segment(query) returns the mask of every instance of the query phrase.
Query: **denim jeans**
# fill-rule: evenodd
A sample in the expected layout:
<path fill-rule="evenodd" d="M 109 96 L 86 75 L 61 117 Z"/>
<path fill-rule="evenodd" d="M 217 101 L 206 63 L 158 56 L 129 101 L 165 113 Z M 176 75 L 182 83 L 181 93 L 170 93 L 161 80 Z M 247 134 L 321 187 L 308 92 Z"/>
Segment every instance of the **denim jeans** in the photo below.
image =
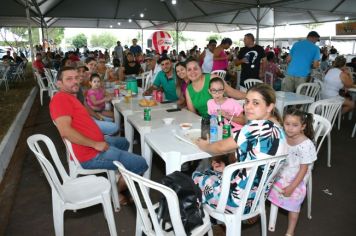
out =
<path fill-rule="evenodd" d="M 121 137 L 114 137 L 106 136 L 105 141 L 109 144 L 109 148 L 107 151 L 101 152 L 91 160 L 85 162 L 81 162 L 81 166 L 85 169 L 102 169 L 117 170 L 117 167 L 113 163 L 113 161 L 118 161 L 128 170 L 135 173 L 140 175 L 144 173 L 148 168 L 148 166 L 145 159 L 138 155 L 131 153 L 127 151 L 129 147 L 129 142 L 125 138 Z"/>
<path fill-rule="evenodd" d="M 119 129 L 118 125 L 116 123 L 112 122 L 112 119 L 105 117 L 104 116 L 104 121 L 101 121 L 94 118 L 93 119 L 99 127 L 99 128 L 105 136 L 106 135 L 111 135 L 117 133 Z"/>

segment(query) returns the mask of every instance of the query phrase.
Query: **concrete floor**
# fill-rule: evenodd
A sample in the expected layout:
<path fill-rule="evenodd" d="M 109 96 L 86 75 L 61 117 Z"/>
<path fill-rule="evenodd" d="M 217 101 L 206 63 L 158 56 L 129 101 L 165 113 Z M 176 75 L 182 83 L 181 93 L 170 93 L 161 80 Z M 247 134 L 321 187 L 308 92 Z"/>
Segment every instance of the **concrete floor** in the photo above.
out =
<path fill-rule="evenodd" d="M 0 235 L 18 236 L 27 235 L 54 235 L 51 198 L 51 191 L 47 181 L 39 165 L 34 156 L 27 147 L 26 139 L 29 135 L 37 133 L 45 134 L 53 140 L 65 166 L 64 146 L 56 129 L 50 119 L 48 111 L 48 100 L 42 108 L 37 97 L 29 117 L 6 176 L 0 188 Z M 307 219 L 306 212 L 307 204 L 303 205 L 298 226 L 296 230 L 296 235 L 356 235 L 356 229 L 356 186 L 354 182 L 356 175 L 354 168 L 356 164 L 356 138 L 352 139 L 350 137 L 354 121 L 343 120 L 341 131 L 333 130 L 332 135 L 332 168 L 326 167 L 326 144 L 321 151 L 313 173 L 313 189 L 312 220 Z M 66 235 L 109 235 L 108 229 L 101 206 L 96 206 L 74 212 L 69 211 L 65 212 L 64 229 Z M 134 235 L 136 216 L 134 205 L 123 206 L 120 212 L 114 213 L 117 227 L 118 235 Z M 284 235 L 287 224 L 287 216 L 285 212 L 279 211 L 275 233 L 268 232 L 268 235 Z M 165 167 L 159 156 L 154 156 L 153 163 L 152 180 L 158 180 L 163 176 Z M 260 235 L 260 223 L 250 226 L 243 226 L 242 235 L 246 236 L 253 235 Z M 224 235 L 223 231 L 218 227 L 214 227 L 214 235 Z M 329 189 L 332 195 L 324 194 L 323 189 Z"/>

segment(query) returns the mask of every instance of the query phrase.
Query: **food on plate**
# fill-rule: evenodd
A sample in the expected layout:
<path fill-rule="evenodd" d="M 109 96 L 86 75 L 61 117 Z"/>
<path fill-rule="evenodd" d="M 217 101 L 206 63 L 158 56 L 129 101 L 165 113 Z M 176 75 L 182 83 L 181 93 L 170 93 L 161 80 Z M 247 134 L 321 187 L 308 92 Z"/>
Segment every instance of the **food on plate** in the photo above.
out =
<path fill-rule="evenodd" d="M 142 99 L 139 101 L 139 105 L 141 106 L 148 107 L 155 106 L 157 105 L 156 101 L 152 100 Z"/>
<path fill-rule="evenodd" d="M 192 126 L 192 124 L 190 123 L 181 123 L 180 126 L 183 130 L 187 130 L 191 128 Z"/>

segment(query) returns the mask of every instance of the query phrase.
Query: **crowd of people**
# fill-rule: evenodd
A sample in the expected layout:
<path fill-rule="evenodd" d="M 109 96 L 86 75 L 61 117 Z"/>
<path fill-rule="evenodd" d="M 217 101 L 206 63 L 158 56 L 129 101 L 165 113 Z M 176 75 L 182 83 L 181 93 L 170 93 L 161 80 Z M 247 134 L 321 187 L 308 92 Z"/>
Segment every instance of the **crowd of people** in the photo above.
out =
<path fill-rule="evenodd" d="M 179 107 L 188 109 L 204 118 L 214 115 L 223 123 L 232 122 L 232 137 L 212 143 L 207 139 L 198 139 L 197 144 L 199 148 L 215 155 L 207 169 L 199 169 L 193 173 L 193 180 L 202 190 L 204 203 L 216 207 L 220 194 L 221 175 L 225 166 L 233 162 L 241 162 L 259 159 L 258 153 L 273 155 L 288 154 L 287 160 L 271 189 L 268 199 L 274 204 L 289 211 L 289 222 L 286 235 L 294 235 L 300 208 L 306 194 L 306 180 L 310 174 L 312 164 L 316 159 L 312 124 L 314 116 L 294 108 L 286 112 L 282 118 L 276 109 L 276 100 L 275 89 L 294 92 L 299 85 L 308 81 L 313 68 L 320 68 L 320 48 L 314 44 L 321 38 L 317 32 L 311 31 L 304 40 L 295 43 L 288 53 L 285 49 L 258 46 L 255 42 L 254 35 L 249 33 L 244 36 L 244 47 L 230 49 L 233 41 L 229 38 L 223 38 L 218 46 L 217 40 L 210 40 L 202 52 L 197 46 L 187 52 L 165 51 L 160 54 L 153 51 L 143 54 L 142 49 L 137 43 L 137 39 L 132 39 L 132 47 L 122 47 L 119 40 L 112 54 L 112 68 L 107 68 L 106 64 L 110 62 L 109 52 L 87 51 L 82 58 L 78 51 L 66 53 L 63 59 L 50 51 L 37 53 L 33 66 L 42 75 L 45 67 L 58 68 L 57 84 L 60 91 L 54 95 L 50 103 L 50 113 L 62 137 L 68 139 L 73 145 L 73 149 L 83 168 L 94 169 L 116 169 L 112 162 L 116 160 L 122 163 L 127 169 L 141 175 L 149 168 L 144 158 L 128 151 L 128 142 L 125 138 L 119 137 L 120 129 L 113 121 L 113 113 L 105 109 L 105 102 L 112 100 L 112 95 L 106 93 L 103 87 L 103 81 L 124 81 L 129 75 L 137 75 L 145 71 L 151 71 L 152 83 L 142 94 L 149 95 L 155 90 L 161 90 L 166 100 L 176 102 Z M 333 65 L 326 73 L 321 97 L 326 98 L 339 96 L 339 90 L 353 86 L 351 74 L 346 67 L 346 60 L 341 56 L 337 56 Z M 244 188 L 246 173 L 236 172 L 231 181 L 231 191 L 227 206 L 227 211 L 234 211 L 239 205 L 238 195 Z M 274 89 L 266 83 L 259 84 L 251 88 L 245 93 L 236 88 L 243 85 L 245 80 L 251 78 L 264 80 L 266 71 L 272 73 L 274 78 L 283 78 L 279 84 L 275 83 Z M 349 99 L 345 99 L 343 113 L 352 110 L 355 104 Z M 240 84 L 236 85 L 236 67 L 241 67 Z M 285 72 L 278 66 L 281 62 L 289 64 Z M 225 71 L 227 76 L 220 76 L 213 71 Z M 120 190 L 125 190 L 125 183 L 120 179 Z M 245 100 L 243 108 L 236 100 Z M 255 180 L 257 184 L 262 176 L 258 175 Z M 236 153 L 227 157 L 225 153 Z M 253 198 L 253 190 L 248 197 Z M 333 49 L 330 53 L 338 52 Z"/>

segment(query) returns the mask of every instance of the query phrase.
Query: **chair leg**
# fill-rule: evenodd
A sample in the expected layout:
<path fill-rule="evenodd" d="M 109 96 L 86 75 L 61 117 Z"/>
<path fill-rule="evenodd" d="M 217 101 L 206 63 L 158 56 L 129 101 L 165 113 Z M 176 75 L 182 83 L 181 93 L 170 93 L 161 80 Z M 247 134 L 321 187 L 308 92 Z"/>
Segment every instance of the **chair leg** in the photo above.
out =
<path fill-rule="evenodd" d="M 356 123 L 355 123 L 351 136 L 352 139 L 355 135 L 356 131 Z"/>
<path fill-rule="evenodd" d="M 135 236 L 142 236 L 142 223 L 138 210 L 136 210 L 136 225 Z"/>
<path fill-rule="evenodd" d="M 278 206 L 275 205 L 271 203 L 270 213 L 269 222 L 269 228 L 268 226 L 269 231 L 273 232 L 275 231 L 275 227 L 278 211 Z"/>
<path fill-rule="evenodd" d="M 240 236 L 241 234 L 241 219 L 237 221 L 235 217 L 226 217 L 225 225 L 226 227 L 226 236 Z"/>
<path fill-rule="evenodd" d="M 52 192 L 53 217 L 54 223 L 55 235 L 58 236 L 63 236 L 64 234 L 64 218 L 63 220 L 64 215 L 64 211 L 61 205 L 61 200 L 53 190 Z"/>
<path fill-rule="evenodd" d="M 340 109 L 338 116 L 338 130 L 340 130 L 341 125 L 342 113 L 342 109 Z"/>
<path fill-rule="evenodd" d="M 330 131 L 327 136 L 328 142 L 328 155 L 327 166 L 330 167 L 331 167 L 331 138 Z"/>
<path fill-rule="evenodd" d="M 108 174 L 108 178 L 111 184 L 111 193 L 112 201 L 114 206 L 114 210 L 117 212 L 120 210 L 119 195 L 118 196 L 119 191 L 117 182 L 116 181 L 116 176 L 115 171 L 110 171 L 109 169 Z"/>
<path fill-rule="evenodd" d="M 110 233 L 111 236 L 117 236 L 116 226 L 114 218 L 113 213 L 109 192 L 106 192 L 102 194 L 103 206 L 104 212 L 108 225 Z"/>
<path fill-rule="evenodd" d="M 311 212 L 312 196 L 312 173 L 310 173 L 310 176 L 307 183 L 307 204 L 308 208 L 307 213 L 309 219 L 312 219 Z"/>
<path fill-rule="evenodd" d="M 40 90 L 40 98 L 41 106 L 43 106 L 43 90 Z"/>
<path fill-rule="evenodd" d="M 263 209 L 261 209 L 260 217 L 261 219 L 261 228 L 262 236 L 267 236 L 267 226 L 266 213 L 264 203 L 263 205 Z M 260 205 L 262 205 L 261 203 Z"/>

